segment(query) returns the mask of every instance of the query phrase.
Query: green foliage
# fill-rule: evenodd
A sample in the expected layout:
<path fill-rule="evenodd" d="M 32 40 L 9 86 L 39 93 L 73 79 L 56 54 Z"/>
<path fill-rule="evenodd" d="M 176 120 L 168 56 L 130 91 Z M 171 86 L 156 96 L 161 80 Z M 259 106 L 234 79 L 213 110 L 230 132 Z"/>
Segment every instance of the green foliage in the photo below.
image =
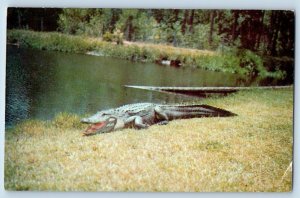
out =
<path fill-rule="evenodd" d="M 199 24 L 194 26 L 194 30 L 193 33 L 188 32 L 187 34 L 183 35 L 182 43 L 181 45 L 185 47 L 190 47 L 198 49 L 216 49 L 219 45 L 221 42 L 221 36 L 216 34 L 213 35 L 213 42 L 210 44 L 207 38 L 209 37 L 209 24 Z"/>
<path fill-rule="evenodd" d="M 144 13 L 142 13 L 138 19 L 134 19 L 136 20 L 135 23 L 136 23 L 138 28 L 137 27 L 136 40 L 145 41 L 153 41 L 155 29 L 158 25 L 154 18 L 152 16 L 150 17 L 148 16 Z"/>
<path fill-rule="evenodd" d="M 240 54 L 237 54 L 241 57 L 240 61 L 240 65 L 241 67 L 246 69 L 251 73 L 256 73 L 252 75 L 256 75 L 257 71 L 257 68 L 260 66 L 261 62 L 258 56 L 252 53 L 248 50 L 242 50 Z"/>
<path fill-rule="evenodd" d="M 116 29 L 113 34 L 114 40 L 117 44 L 123 44 L 123 33 L 118 29 Z"/>
<path fill-rule="evenodd" d="M 247 74 L 251 76 L 256 76 L 260 73 L 261 74 L 266 72 L 266 69 L 264 68 L 262 58 L 251 51 L 249 50 L 241 50 L 238 55 L 240 58 L 240 67 L 245 69 L 247 70 Z"/>
<path fill-rule="evenodd" d="M 59 30 L 60 30 L 65 33 L 72 34 L 82 35 L 95 36 L 102 36 L 102 34 L 104 30 L 104 24 L 105 18 L 103 18 L 107 15 L 103 15 L 101 9 L 63 9 L 63 11 L 59 16 L 58 25 L 59 23 Z"/>
<path fill-rule="evenodd" d="M 17 41 L 21 46 L 44 50 L 52 50 L 66 52 L 71 52 L 80 53 L 88 51 L 94 49 L 94 43 L 92 43 L 88 40 L 82 37 L 77 36 L 73 36 L 57 33 L 41 33 L 29 31 L 22 30 L 18 30 L 16 31 L 8 31 L 7 38 L 9 42 Z"/>
<path fill-rule="evenodd" d="M 104 34 L 102 39 L 104 40 L 102 41 L 112 42 L 116 42 L 118 44 L 123 44 L 123 33 L 118 29 L 114 31 L 114 33 L 107 32 Z"/>
<path fill-rule="evenodd" d="M 103 41 L 111 42 L 115 39 L 113 39 L 113 34 L 109 32 L 106 32 L 103 36 L 103 38 L 102 36 Z"/>

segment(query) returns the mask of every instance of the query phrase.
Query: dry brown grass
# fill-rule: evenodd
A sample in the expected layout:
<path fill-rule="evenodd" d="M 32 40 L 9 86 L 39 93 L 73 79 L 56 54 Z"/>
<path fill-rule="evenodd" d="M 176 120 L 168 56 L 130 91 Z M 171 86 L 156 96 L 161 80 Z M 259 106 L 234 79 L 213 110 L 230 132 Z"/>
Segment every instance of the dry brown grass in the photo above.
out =
<path fill-rule="evenodd" d="M 134 45 L 142 48 L 144 47 L 156 50 L 163 51 L 168 51 L 171 53 L 183 53 L 183 55 L 196 56 L 200 54 L 202 55 L 213 56 L 218 55 L 215 51 L 209 50 L 202 50 L 189 48 L 175 47 L 171 45 L 163 44 L 144 43 L 142 42 L 134 42 L 124 41 L 124 45 L 126 46 L 130 46 Z"/>
<path fill-rule="evenodd" d="M 121 131 L 87 137 L 81 137 L 82 126 L 74 124 L 66 125 L 61 122 L 63 115 L 50 122 L 27 121 L 11 131 L 6 131 L 5 164 L 5 188 L 9 190 L 101 191 L 205 191 L 291 191 L 292 185 L 292 174 L 289 166 L 292 160 L 292 146 L 293 142 L 292 123 L 293 102 L 292 89 L 286 90 L 254 91 L 241 92 L 225 98 L 211 99 L 205 100 L 204 103 L 227 109 L 239 115 L 235 117 L 225 118 L 201 118 L 173 121 L 165 126 L 153 126 L 146 130 L 134 130 L 128 129 Z M 77 123 L 80 119 L 75 116 L 68 116 L 68 122 Z"/>

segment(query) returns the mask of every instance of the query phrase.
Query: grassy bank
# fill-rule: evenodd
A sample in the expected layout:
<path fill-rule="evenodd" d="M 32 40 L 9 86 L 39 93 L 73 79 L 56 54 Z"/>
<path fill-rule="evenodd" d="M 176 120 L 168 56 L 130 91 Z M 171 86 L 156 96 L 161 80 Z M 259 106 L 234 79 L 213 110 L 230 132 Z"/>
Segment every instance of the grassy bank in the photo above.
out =
<path fill-rule="evenodd" d="M 119 58 L 134 61 L 153 62 L 164 60 L 170 60 L 179 62 L 184 67 L 194 67 L 214 71 L 218 71 L 242 74 L 243 75 L 259 75 L 263 77 L 271 76 L 279 78 L 284 76 L 283 72 L 278 70 L 270 72 L 268 72 L 264 66 L 261 58 L 249 51 L 247 51 L 239 55 L 232 53 L 221 53 L 213 51 L 182 48 L 178 48 L 166 45 L 133 43 L 122 45 L 117 45 L 110 42 L 106 42 L 96 38 L 75 36 L 53 32 L 38 32 L 22 30 L 8 30 L 7 35 L 7 39 L 9 43 L 17 43 L 21 46 L 44 50 L 54 50 L 64 52 L 86 53 L 91 51 L 101 55 Z"/>
<path fill-rule="evenodd" d="M 164 126 L 153 126 L 146 130 L 138 130 L 128 129 L 121 131 L 82 138 L 81 133 L 86 126 L 79 124 L 79 117 L 75 115 L 61 114 L 51 121 L 27 121 L 6 132 L 5 157 L 5 188 L 9 190 L 45 190 L 110 191 L 257 191 L 290 191 L 292 183 L 292 173 L 288 168 L 292 160 L 293 128 L 293 92 L 291 88 L 282 90 L 260 90 L 240 92 L 225 98 L 205 99 L 203 103 L 226 109 L 239 115 L 235 117 L 225 118 L 200 118 L 173 121 Z"/>

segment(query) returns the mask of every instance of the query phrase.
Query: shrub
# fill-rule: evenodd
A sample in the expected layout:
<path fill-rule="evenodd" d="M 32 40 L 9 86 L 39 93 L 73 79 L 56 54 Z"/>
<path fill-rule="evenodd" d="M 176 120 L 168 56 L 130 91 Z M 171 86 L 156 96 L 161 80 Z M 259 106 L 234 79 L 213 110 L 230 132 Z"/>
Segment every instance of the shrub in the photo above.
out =
<path fill-rule="evenodd" d="M 102 39 L 104 40 L 102 41 L 111 42 L 116 42 L 118 44 L 123 44 L 123 33 L 118 29 L 114 31 L 113 34 L 109 32 L 107 32 L 104 34 Z"/>
<path fill-rule="evenodd" d="M 113 40 L 118 44 L 123 44 L 123 33 L 118 29 L 114 31 L 113 36 Z"/>
<path fill-rule="evenodd" d="M 249 50 L 240 50 L 238 55 L 240 59 L 240 66 L 241 68 L 245 68 L 247 70 L 247 74 L 250 76 L 257 76 L 259 73 L 267 71 L 266 70 L 263 66 L 263 62 L 260 56 L 257 55 L 253 52 Z"/>
<path fill-rule="evenodd" d="M 103 35 L 103 39 L 102 37 L 103 41 L 111 42 L 115 39 L 112 38 L 114 37 L 112 33 L 108 32 L 107 32 Z"/>

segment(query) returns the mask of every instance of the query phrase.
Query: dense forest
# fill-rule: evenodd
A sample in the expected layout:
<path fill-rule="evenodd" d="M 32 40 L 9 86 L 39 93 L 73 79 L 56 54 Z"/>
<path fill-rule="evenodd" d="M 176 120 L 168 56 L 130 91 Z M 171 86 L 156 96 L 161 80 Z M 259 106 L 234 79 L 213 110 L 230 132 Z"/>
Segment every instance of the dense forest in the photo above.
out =
<path fill-rule="evenodd" d="M 39 31 L 59 31 L 70 34 L 85 35 L 97 37 L 104 37 L 108 39 L 110 35 L 117 31 L 121 32 L 125 40 L 132 41 L 136 41 L 171 44 L 175 46 L 203 49 L 224 49 L 227 47 L 233 47 L 250 50 L 259 53 L 274 56 L 294 56 L 295 24 L 294 13 L 290 11 L 250 10 L 184 10 L 174 9 L 170 10 L 158 9 L 59 9 L 44 8 L 42 9 L 22 8 L 18 9 L 12 8 L 8 10 L 8 28 L 31 29 Z"/>

